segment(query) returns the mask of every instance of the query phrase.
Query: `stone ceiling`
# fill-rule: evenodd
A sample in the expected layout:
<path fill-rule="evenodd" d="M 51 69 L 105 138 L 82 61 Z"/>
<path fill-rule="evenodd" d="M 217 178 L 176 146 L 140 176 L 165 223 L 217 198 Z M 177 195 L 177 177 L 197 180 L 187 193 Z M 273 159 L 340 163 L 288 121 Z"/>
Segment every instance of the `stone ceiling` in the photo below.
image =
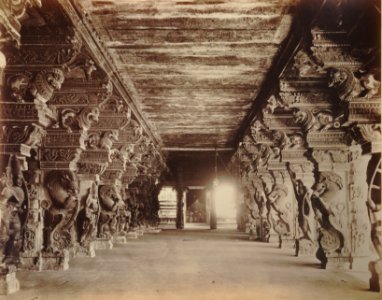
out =
<path fill-rule="evenodd" d="M 139 1 L 123 0 L 76 0 L 71 3 L 86 16 L 93 28 L 93 35 L 98 38 L 114 62 L 127 90 L 151 128 L 159 136 L 165 150 L 196 148 L 235 147 L 234 142 L 243 119 L 248 115 L 265 77 L 290 29 L 295 1 L 270 0 L 206 1 L 143 0 Z"/>

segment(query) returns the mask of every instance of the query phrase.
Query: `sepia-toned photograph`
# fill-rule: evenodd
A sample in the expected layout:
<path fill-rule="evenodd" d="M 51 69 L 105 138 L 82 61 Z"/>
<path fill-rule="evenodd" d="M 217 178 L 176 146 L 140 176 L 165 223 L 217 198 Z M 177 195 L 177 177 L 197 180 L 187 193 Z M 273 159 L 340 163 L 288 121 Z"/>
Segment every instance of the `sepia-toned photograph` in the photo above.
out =
<path fill-rule="evenodd" d="M 0 300 L 378 300 L 382 300 L 381 93 L 381 0 L 0 0 Z"/>

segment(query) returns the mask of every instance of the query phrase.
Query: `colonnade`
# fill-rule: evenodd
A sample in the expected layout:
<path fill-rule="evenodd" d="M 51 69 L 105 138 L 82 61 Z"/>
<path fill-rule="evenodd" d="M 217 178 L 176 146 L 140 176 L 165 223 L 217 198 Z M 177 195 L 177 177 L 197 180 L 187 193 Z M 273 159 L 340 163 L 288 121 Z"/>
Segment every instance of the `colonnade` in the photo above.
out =
<path fill-rule="evenodd" d="M 257 115 L 244 135 L 231 162 L 231 168 L 240 179 L 246 211 L 240 227 L 249 233 L 252 239 L 262 241 L 277 240 L 280 247 L 291 247 L 297 256 L 304 255 L 317 256 L 323 268 L 355 268 L 362 265 L 367 257 L 371 257 L 369 268 L 371 273 L 370 288 L 375 291 L 381 291 L 382 266 L 381 201 L 381 128 L 380 124 L 381 108 L 380 82 L 376 78 L 381 75 L 377 59 L 371 48 L 358 48 L 350 43 L 349 34 L 338 22 L 328 24 L 327 20 L 337 20 L 322 13 L 311 30 L 302 40 L 277 80 L 276 87 L 265 100 L 261 110 Z"/>

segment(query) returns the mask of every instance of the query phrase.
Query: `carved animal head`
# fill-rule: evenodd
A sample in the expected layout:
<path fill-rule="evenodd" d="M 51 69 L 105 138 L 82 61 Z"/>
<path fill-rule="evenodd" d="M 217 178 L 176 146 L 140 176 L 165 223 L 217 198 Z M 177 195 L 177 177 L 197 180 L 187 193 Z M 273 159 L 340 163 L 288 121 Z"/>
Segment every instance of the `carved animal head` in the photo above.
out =
<path fill-rule="evenodd" d="M 305 111 L 300 110 L 296 110 L 295 112 L 294 110 L 294 114 L 295 122 L 298 124 L 302 124 L 307 123 L 308 119 L 308 113 Z"/>
<path fill-rule="evenodd" d="M 91 133 L 89 134 L 87 139 L 85 143 L 86 145 L 86 147 L 90 148 L 95 149 L 99 147 L 100 138 L 100 134 L 98 132 L 96 133 Z"/>
<path fill-rule="evenodd" d="M 78 119 L 79 127 L 85 130 L 88 130 L 94 122 L 98 122 L 99 120 L 100 111 L 98 107 L 88 107 L 82 110 Z"/>
<path fill-rule="evenodd" d="M 100 111 L 99 108 L 95 107 L 93 107 L 89 113 L 87 117 L 87 118 L 91 124 L 91 122 L 98 122 L 99 120 Z"/>
<path fill-rule="evenodd" d="M 291 148 L 302 148 L 304 146 L 305 142 L 303 137 L 299 134 L 294 134 L 289 137 L 290 145 Z"/>
<path fill-rule="evenodd" d="M 325 193 L 331 188 L 335 186 L 339 189 L 343 189 L 343 184 L 342 179 L 340 176 L 333 172 L 321 172 L 319 178 L 318 182 L 313 186 L 313 190 L 315 190 L 318 195 L 321 196 Z"/>
<path fill-rule="evenodd" d="M 58 68 L 52 68 L 45 71 L 44 72 L 47 83 L 54 89 L 52 90 L 60 90 L 65 78 L 62 70 Z"/>
<path fill-rule="evenodd" d="M 327 125 L 332 124 L 334 119 L 331 113 L 326 111 L 321 111 L 316 114 L 315 113 L 315 117 L 320 125 L 326 126 Z"/>
<path fill-rule="evenodd" d="M 99 195 L 101 206 L 105 209 L 109 211 L 111 211 L 117 207 L 117 203 L 122 200 L 121 196 L 117 189 L 113 184 L 113 186 L 109 185 L 104 185 L 100 187 L 99 191 Z"/>
<path fill-rule="evenodd" d="M 52 170 L 45 175 L 44 184 L 47 190 L 52 201 L 52 205 L 60 207 L 66 207 L 70 205 L 70 201 L 76 199 L 77 192 L 77 188 L 74 176 L 72 172 L 64 170 Z"/>
<path fill-rule="evenodd" d="M 11 97 L 18 101 L 19 102 L 23 102 L 23 99 L 25 95 L 30 81 L 32 76 L 28 73 L 21 73 L 23 74 L 18 74 L 9 78 L 8 81 L 8 85 L 10 89 L 11 93 Z"/>
<path fill-rule="evenodd" d="M 348 73 L 345 69 L 341 69 L 331 68 L 328 72 L 328 86 L 331 87 L 339 87 L 344 84 L 349 79 L 349 75 Z"/>

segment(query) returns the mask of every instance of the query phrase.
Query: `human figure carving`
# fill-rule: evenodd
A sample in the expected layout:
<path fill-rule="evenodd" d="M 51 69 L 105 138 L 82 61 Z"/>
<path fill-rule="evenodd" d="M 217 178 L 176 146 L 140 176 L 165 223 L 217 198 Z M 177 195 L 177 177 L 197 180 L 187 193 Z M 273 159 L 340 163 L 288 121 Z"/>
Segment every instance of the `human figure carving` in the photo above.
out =
<path fill-rule="evenodd" d="M 91 188 L 90 186 L 89 191 L 85 201 L 85 205 L 79 216 L 80 222 L 80 245 L 85 246 L 96 237 L 97 231 L 97 226 L 100 213 L 100 208 L 98 194 L 98 187 L 97 183 L 93 182 Z"/>
<path fill-rule="evenodd" d="M 267 215 L 268 215 L 267 203 L 267 199 L 263 184 L 261 181 L 262 180 L 258 180 L 253 183 L 254 191 L 255 191 L 254 196 L 258 209 L 260 222 L 259 230 L 259 234 L 258 234 L 261 240 L 268 241 L 269 239 L 269 235 L 270 225 L 268 221 Z"/>
<path fill-rule="evenodd" d="M 119 192 L 115 186 L 104 185 L 99 188 L 99 194 L 100 204 L 101 210 L 98 225 L 98 237 L 104 238 L 108 238 L 118 231 L 118 219 L 120 210 L 123 206 L 123 202 L 119 193 Z"/>
<path fill-rule="evenodd" d="M 311 198 L 312 206 L 314 210 L 316 218 L 320 226 L 318 241 L 320 247 L 318 251 L 317 256 L 321 261 L 323 269 L 326 267 L 327 259 L 327 254 L 340 253 L 344 245 L 344 237 L 337 227 L 337 220 L 341 217 L 335 214 L 334 208 L 338 206 L 338 202 L 334 197 L 334 191 L 342 189 L 343 185 L 341 177 L 332 172 L 322 172 L 317 183 L 313 186 L 313 192 Z M 331 192 L 331 197 L 327 197 L 326 193 Z"/>
<path fill-rule="evenodd" d="M 269 221 L 273 226 L 274 230 L 279 234 L 279 236 L 290 233 L 293 225 L 289 219 L 289 214 L 292 212 L 288 208 L 285 199 L 288 193 L 287 187 L 281 184 L 275 184 L 271 192 L 267 196 L 268 200 L 268 204 L 270 208 L 268 216 Z"/>
<path fill-rule="evenodd" d="M 11 155 L 9 159 L 5 172 L 0 181 L 0 187 L 1 191 L 0 198 L 0 232 L 2 243 L 0 244 L 2 257 L 2 267 L 5 267 L 19 263 L 19 253 L 22 246 L 21 244 L 22 228 L 25 223 L 28 205 L 28 200 L 26 196 L 26 188 L 22 173 L 20 164 L 15 155 Z"/>
<path fill-rule="evenodd" d="M 314 234 L 315 225 L 314 224 L 314 216 L 310 196 L 308 189 L 304 184 L 301 179 L 297 179 L 295 175 L 290 168 L 288 164 L 288 171 L 290 175 L 291 180 L 293 184 L 294 193 L 297 201 L 298 206 L 297 219 L 299 227 L 299 236 L 296 242 L 296 256 L 299 252 L 300 242 L 302 239 L 306 239 L 308 241 L 313 244 L 315 243 Z"/>

